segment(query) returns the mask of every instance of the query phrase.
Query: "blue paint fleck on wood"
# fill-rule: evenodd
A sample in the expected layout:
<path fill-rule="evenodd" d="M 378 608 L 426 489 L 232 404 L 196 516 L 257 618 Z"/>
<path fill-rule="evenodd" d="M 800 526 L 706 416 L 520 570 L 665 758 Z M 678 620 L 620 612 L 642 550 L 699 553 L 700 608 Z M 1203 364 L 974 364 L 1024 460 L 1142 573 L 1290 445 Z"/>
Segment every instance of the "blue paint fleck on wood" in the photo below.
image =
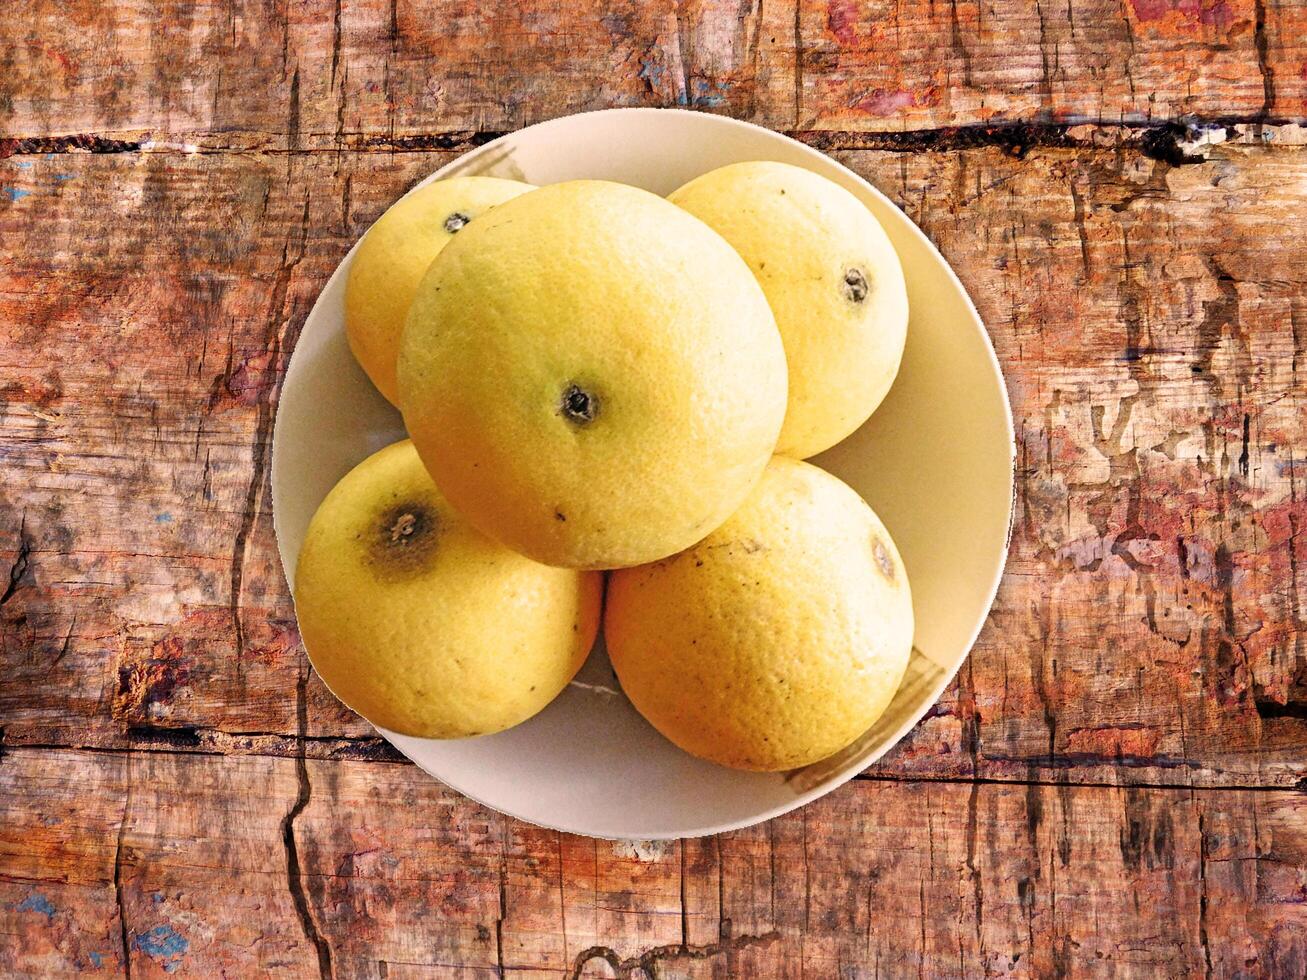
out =
<path fill-rule="evenodd" d="M 35 890 L 16 906 L 16 911 L 30 911 L 45 915 L 48 920 L 52 920 L 56 912 L 56 908 L 42 892 Z"/>
<path fill-rule="evenodd" d="M 189 949 L 189 942 L 169 925 L 164 924 L 136 936 L 131 943 L 133 948 L 151 957 L 165 962 L 160 963 L 165 971 L 171 973 L 181 965 L 181 959 Z"/>

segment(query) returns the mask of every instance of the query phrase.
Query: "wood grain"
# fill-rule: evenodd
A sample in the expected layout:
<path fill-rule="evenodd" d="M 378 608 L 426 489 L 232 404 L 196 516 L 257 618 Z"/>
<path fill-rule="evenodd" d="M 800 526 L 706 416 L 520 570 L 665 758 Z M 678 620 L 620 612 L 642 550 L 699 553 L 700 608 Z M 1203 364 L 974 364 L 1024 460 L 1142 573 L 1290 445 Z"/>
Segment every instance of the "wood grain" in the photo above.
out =
<path fill-rule="evenodd" d="M 16 750 L 0 766 L 0 930 L 0 970 L 7 975 L 120 967 L 125 942 L 133 976 L 154 976 L 170 967 L 199 976 L 301 976 L 321 969 L 339 976 L 642 976 L 664 977 L 936 975 L 1300 976 L 1307 965 L 1307 798 L 1299 793 L 855 781 L 802 811 L 749 830 L 701 840 L 648 844 L 597 841 L 531 828 L 474 805 L 405 765 L 176 754 Z"/>
<path fill-rule="evenodd" d="M 436 146 L 450 134 L 508 130 L 565 113 L 612 106 L 679 105 L 724 112 L 784 129 L 914 130 L 1012 122 L 1158 122 L 1181 119 L 1292 120 L 1307 111 L 1307 12 L 1293 0 L 1006 0 L 985 5 L 961 0 L 823 0 L 583 1 L 493 5 L 460 0 L 341 0 L 68 4 L 54 0 L 12 0 L 0 32 L 0 128 L 15 138 L 93 134 L 211 146 L 326 148 L 384 143 Z"/>
<path fill-rule="evenodd" d="M 105 3 L 11 0 L 0 26 L 0 974 L 403 977 L 1303 976 L 1307 967 L 1307 487 L 1303 370 L 1307 348 L 1307 7 L 1297 0 L 790 1 L 473 4 L 464 0 L 121 0 Z M 620 105 L 685 106 L 789 130 L 876 182 L 939 244 L 981 310 L 1006 374 L 1020 448 L 1014 549 L 992 615 L 961 675 L 909 739 L 859 779 L 801 811 L 733 835 L 665 844 L 597 842 L 535 829 L 480 808 L 406 765 L 322 687 L 304 659 L 272 537 L 268 465 L 279 383 L 306 313 L 348 246 L 411 183 L 494 134 L 565 113 Z"/>
<path fill-rule="evenodd" d="M 977 301 L 1004 365 L 1020 434 L 1019 512 L 1012 557 L 991 621 L 957 683 L 928 719 L 876 771 L 928 777 L 1029 778 L 1215 786 L 1292 786 L 1307 776 L 1307 680 L 1302 480 L 1305 245 L 1307 150 L 1288 141 L 1228 143 L 1181 167 L 1151 158 L 1095 129 L 1073 147 L 1035 147 L 1020 159 L 995 147 L 916 155 L 843 148 L 835 155 L 877 182 L 937 241 Z M 403 188 L 448 158 L 446 154 L 133 154 L 16 157 L 3 163 L 6 181 L 29 192 L 0 215 L 0 230 L 17 245 L 0 271 L 0 344 L 8 353 L 0 482 L 0 554 L 8 555 L 13 589 L 0 611 L 0 655 L 13 682 L 0 688 L 6 743 L 289 753 L 297 743 L 296 692 L 303 661 L 271 531 L 267 460 L 277 382 L 305 312 L 348 245 Z M 312 678 L 306 686 L 308 751 L 315 756 L 386 757 L 388 752 Z M 85 245 L 88 214 L 97 215 L 95 245 Z"/>

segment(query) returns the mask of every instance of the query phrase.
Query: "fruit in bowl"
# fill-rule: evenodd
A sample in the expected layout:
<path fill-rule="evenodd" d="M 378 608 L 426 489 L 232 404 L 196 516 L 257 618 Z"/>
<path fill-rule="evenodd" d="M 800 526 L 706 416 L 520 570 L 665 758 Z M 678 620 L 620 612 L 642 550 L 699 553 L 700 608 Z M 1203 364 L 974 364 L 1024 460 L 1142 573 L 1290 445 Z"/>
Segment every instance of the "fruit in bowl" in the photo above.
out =
<path fill-rule="evenodd" d="M 533 189 L 531 185 L 520 181 L 489 177 L 471 176 L 435 182 L 416 189 L 391 207 L 366 233 L 351 263 L 345 303 L 346 334 L 352 351 L 377 389 L 393 404 L 397 404 L 396 362 L 405 320 L 420 281 L 435 257 L 463 228 L 495 206 Z"/>
<path fill-rule="evenodd" d="M 609 581 L 604 628 L 610 658 L 627 696 L 656 729 L 689 753 L 731 767 L 765 771 L 794 769 L 824 759 L 851 743 L 880 717 L 899 686 L 910 655 L 914 627 L 910 590 L 902 560 L 886 528 L 867 504 L 843 482 L 813 465 L 775 456 L 755 491 L 728 521 L 690 549 L 663 561 L 614 573 Z"/>
<path fill-rule="evenodd" d="M 298 560 L 295 595 L 302 636 L 320 676 L 340 699 L 377 725 L 405 734 L 434 738 L 459 738 L 497 732 L 521 723 L 546 706 L 574 676 L 592 647 L 600 618 L 601 575 L 544 566 L 508 550 L 473 529 L 437 490 L 408 440 L 386 447 L 359 464 L 337 484 L 315 513 Z"/>
<path fill-rule="evenodd" d="M 885 395 L 902 354 L 907 302 L 898 260 L 874 217 L 836 184 L 796 168 L 758 162 L 709 172 L 666 198 L 609 181 L 577 180 L 541 186 L 463 178 L 430 185 L 404 199 L 368 233 L 350 271 L 345 303 L 352 347 L 380 390 L 400 408 L 409 437 L 360 463 L 320 504 L 300 555 L 295 590 L 304 642 L 330 688 L 383 729 L 450 740 L 505 730 L 542 710 L 575 675 L 596 636 L 603 569 L 611 572 L 605 629 L 613 666 L 632 703 L 660 733 L 689 753 L 728 767 L 767 772 L 806 766 L 847 747 L 882 715 L 900 683 L 912 648 L 913 611 L 906 569 L 886 527 L 858 495 L 834 476 L 794 458 L 828 447 L 866 419 Z"/>
<path fill-rule="evenodd" d="M 691 215 L 647 191 L 608 181 L 573 181 L 545 187 L 504 203 L 460 232 L 432 264 L 412 303 L 399 355 L 400 405 L 408 431 L 441 491 L 480 531 L 544 563 L 581 568 L 621 568 L 661 558 L 691 545 L 726 520 L 756 483 L 776 444 L 786 407 L 786 366 L 781 340 L 765 296 L 741 258 L 721 237 Z"/>
<path fill-rule="evenodd" d="M 796 165 L 846 189 L 885 229 L 901 262 L 912 308 L 911 327 L 894 387 L 865 425 L 811 461 L 848 484 L 874 508 L 894 537 L 910 579 L 916 632 L 909 666 L 888 710 L 850 745 L 820 762 L 781 774 L 730 769 L 686 753 L 648 724 L 618 687 L 604 644 L 597 645 L 577 676 L 549 706 L 521 725 L 482 738 L 417 738 L 381 731 L 397 749 L 436 778 L 478 802 L 531 823 L 599 837 L 672 839 L 740 828 L 791 810 L 827 792 L 870 764 L 903 736 L 944 691 L 984 623 L 1001 574 L 1011 513 L 1014 461 L 1012 420 L 1002 375 L 983 323 L 947 262 L 893 202 L 836 160 L 785 136 L 720 115 L 665 109 L 615 109 L 554 119 L 511 133 L 448 162 L 419 188 L 468 175 L 497 175 L 545 187 L 579 179 L 617 181 L 664 195 L 723 164 L 764 160 Z M 271 463 L 273 514 L 279 548 L 291 587 L 303 535 L 332 482 L 382 445 L 407 437 L 401 415 L 367 382 L 344 341 L 345 293 L 357 247 L 328 283 L 303 326 L 279 394 Z M 416 156 L 391 156 L 374 176 L 412 174 Z M 512 643 L 515 624 L 503 621 L 485 627 Z M 487 216 L 487 211 L 450 238 L 455 243 Z M 682 697 L 691 703 L 702 693 L 686 684 Z M 789 358 L 789 382 L 796 385 L 795 358 Z"/>
<path fill-rule="evenodd" d="M 760 160 L 730 165 L 696 177 L 672 193 L 669 199 L 718 231 L 747 261 L 766 294 L 784 341 L 789 370 L 789 405 L 776 452 L 806 459 L 838 443 L 865 422 L 885 397 L 900 367 L 908 320 L 906 285 L 900 261 L 885 231 L 873 215 L 847 190 L 805 168 Z"/>

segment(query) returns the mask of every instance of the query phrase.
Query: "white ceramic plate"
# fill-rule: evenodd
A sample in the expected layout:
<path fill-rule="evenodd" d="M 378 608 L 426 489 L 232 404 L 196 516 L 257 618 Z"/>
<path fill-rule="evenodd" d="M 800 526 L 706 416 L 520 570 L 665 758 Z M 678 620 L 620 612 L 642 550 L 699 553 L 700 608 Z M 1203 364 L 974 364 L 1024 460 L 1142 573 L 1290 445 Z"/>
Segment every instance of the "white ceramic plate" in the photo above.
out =
<path fill-rule="evenodd" d="M 901 371 L 891 393 L 870 421 L 841 444 L 813 460 L 853 485 L 882 517 L 900 548 L 912 582 L 917 628 L 909 673 L 886 715 L 854 745 L 830 760 L 785 775 L 736 772 L 692 758 L 665 740 L 637 714 L 618 689 L 601 642 L 573 684 L 541 714 L 508 732 L 462 741 L 427 740 L 380 732 L 429 774 L 485 805 L 537 825 L 606 838 L 659 839 L 709 834 L 747 826 L 800 806 L 846 782 L 897 743 L 932 705 L 963 662 L 991 606 L 1005 560 L 1012 507 L 1014 449 L 1012 420 L 1002 377 L 985 329 L 959 281 L 931 243 L 886 197 L 851 171 L 811 148 L 774 132 L 729 118 L 671 109 L 617 109 L 555 119 L 497 139 L 440 169 L 422 183 L 456 175 L 481 174 L 522 179 L 541 185 L 582 177 L 627 182 L 664 196 L 689 179 L 727 163 L 766 159 L 799 165 L 832 179 L 860 198 L 884 225 L 904 262 L 912 316 Z M 272 479 L 275 530 L 286 576 L 290 583 L 310 516 L 334 483 L 365 456 L 405 435 L 399 414 L 374 390 L 348 351 L 343 324 L 343 294 L 352 250 L 331 278 L 309 316 L 289 365 L 279 403 L 273 444 Z"/>

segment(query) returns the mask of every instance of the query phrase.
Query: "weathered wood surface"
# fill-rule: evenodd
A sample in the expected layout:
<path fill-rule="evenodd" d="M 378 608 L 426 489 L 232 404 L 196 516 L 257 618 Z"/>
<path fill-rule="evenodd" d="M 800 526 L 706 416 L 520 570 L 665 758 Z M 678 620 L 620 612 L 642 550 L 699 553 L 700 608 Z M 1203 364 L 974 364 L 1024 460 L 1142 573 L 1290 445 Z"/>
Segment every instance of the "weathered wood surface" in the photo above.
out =
<path fill-rule="evenodd" d="M 1307 664 L 1302 627 L 1307 595 L 1303 453 L 1307 453 L 1300 360 L 1307 340 L 1307 148 L 1280 144 L 1216 146 L 1205 161 L 1176 167 L 1115 147 L 1042 149 L 1019 159 L 993 148 L 932 155 L 853 151 L 836 154 L 890 192 L 941 246 L 975 296 L 1005 366 L 1021 438 L 1019 513 L 1013 553 L 994 615 L 960 680 L 933 715 L 877 771 L 922 777 L 1049 778 L 1073 768 L 1076 780 L 1290 787 L 1307 776 Z M 275 386 L 303 316 L 346 247 L 399 191 L 448 157 L 442 154 L 273 155 L 150 153 L 13 158 L 1 163 L 6 186 L 28 191 L 0 216 L 8 253 L 0 302 L 6 370 L 0 546 L 11 556 L 13 589 L 0 612 L 7 683 L 0 686 L 6 745 L 195 746 L 223 751 L 294 752 L 301 655 L 272 537 L 267 465 Z M 314 681 L 307 686 L 310 753 L 366 756 L 385 751 Z M 98 229 L 88 250 L 87 215 Z"/>
<path fill-rule="evenodd" d="M 1067 3 L 590 3 L 475 6 L 455 0 L 79 4 L 16 0 L 0 20 L 0 975 L 78 971 L 166 972 L 359 976 L 596 975 L 1135 975 L 1302 976 L 1307 955 L 1307 509 L 1307 360 L 1307 113 L 1307 6 L 1269 0 L 1071 0 Z M 606 106 L 681 104 L 795 131 L 879 184 L 941 247 L 978 303 L 1004 367 L 1019 431 L 1018 513 L 1011 559 L 992 617 L 957 681 L 917 731 L 862 779 L 802 812 L 736 835 L 650 848 L 561 837 L 492 815 L 403 765 L 307 671 L 272 537 L 267 458 L 279 381 L 306 312 L 349 244 L 409 184 L 491 134 L 562 113 Z M 1187 139 L 1220 122 L 1229 142 L 1199 147 Z"/>
<path fill-rule="evenodd" d="M 1302 793 L 856 781 L 806 809 L 746 831 L 683 843 L 630 844 L 571 837 L 510 821 L 444 789 L 410 766 L 248 757 L 17 750 L 0 767 L 0 936 L 23 939 L 0 943 L 0 972 L 118 970 L 126 947 L 132 975 L 301 976 L 322 970 L 342 977 L 475 976 L 851 977 L 941 975 L 1045 976 L 1073 971 L 1106 976 L 1302 976 L 1307 967 L 1307 911 L 1301 869 L 1307 861 L 1307 798 Z"/>
<path fill-rule="evenodd" d="M 732 934 L 782 938 L 733 947 L 691 914 L 697 959 L 657 953 L 667 975 L 721 974 L 731 962 L 827 975 L 835 964 L 916 968 L 924 941 L 927 972 L 1045 972 L 1059 962 L 1095 972 L 1098 952 L 1138 974 L 1204 964 L 1195 909 L 1204 909 L 1214 971 L 1274 974 L 1300 954 L 1307 875 L 1298 845 L 1257 857 L 1262 807 L 1293 841 L 1307 833 L 1296 787 L 1307 775 L 1302 581 L 1303 353 L 1307 151 L 1286 138 L 1220 146 L 1179 167 L 1142 155 L 1130 134 L 1075 130 L 1080 145 L 1012 155 L 994 147 L 923 155 L 847 149 L 836 155 L 886 188 L 942 247 L 978 301 L 1005 367 L 1021 435 L 1020 503 L 1013 555 L 990 626 L 941 706 L 875 773 L 828 804 L 755 832 L 687 846 L 687 902 L 715 900 L 714 847 L 743 854 Z M 0 542 L 12 568 L 1 611 L 5 800 L 30 821 L 52 820 L 48 847 L 17 829 L 0 857 L 22 967 L 38 972 L 95 952 L 120 957 L 124 927 L 144 967 L 175 946 L 163 924 L 219 962 L 294 972 L 325 948 L 347 976 L 364 971 L 365 943 L 399 944 L 375 960 L 494 966 L 500 839 L 515 841 L 523 920 L 504 919 L 506 963 L 565 970 L 588 945 L 610 946 L 618 959 L 679 942 L 679 856 L 641 865 L 594 871 L 593 845 L 512 826 L 445 794 L 391 756 L 306 673 L 271 533 L 266 460 L 277 380 L 304 314 L 347 246 L 401 189 L 448 158 L 447 154 L 160 153 L 20 155 L 0 163 L 4 187 L 22 191 L 0 215 L 6 249 L 0 303 L 6 371 Z M 819 893 L 777 870 L 777 911 L 760 920 L 757 840 L 796 834 L 804 822 L 828 847 Z M 243 861 L 251 805 L 260 814 L 264 865 L 203 882 L 172 869 Z M 436 821 L 456 809 L 438 872 L 412 850 L 412 821 Z M 953 863 L 902 875 L 907 842 L 920 849 L 923 819 Z M 1204 899 L 1194 865 L 1228 851 L 1230 891 Z M 276 853 L 289 819 L 318 822 L 327 842 Z M 299 808 L 294 763 L 267 756 L 310 754 L 318 803 Z M 570 919 L 555 909 L 559 851 L 572 855 L 562 887 L 582 905 Z M 120 826 L 128 858 L 118 857 L 123 919 L 104 870 Z M 420 915 L 434 932 L 388 917 L 359 939 L 346 926 L 379 914 Z M 43 901 L 95 917 L 87 935 L 43 912 Z M 127 767 L 159 775 L 138 780 L 136 817 L 122 822 Z M 149 888 L 182 903 L 178 918 L 154 917 L 144 896 Z M 159 842 L 133 849 L 143 821 L 174 820 Z M 973 777 L 1043 785 L 900 784 L 907 778 L 969 781 Z M 629 896 L 596 913 L 583 896 L 603 887 Z M 1033 843 L 1022 837 L 1023 806 L 1044 813 Z M 1186 828 L 1169 858 L 1160 816 Z M 1155 910 L 1164 893 L 1185 910 L 1139 916 L 1129 903 Z M 138 750 L 130 754 L 60 753 L 46 745 Z M 393 808 L 395 779 L 426 806 Z M 215 920 L 205 914 L 224 896 L 241 901 Z"/>
<path fill-rule="evenodd" d="M 776 128 L 906 130 L 1010 121 L 1156 121 L 1188 116 L 1270 120 L 1299 118 L 1307 109 L 1307 10 L 1299 0 L 1005 0 L 989 4 L 960 0 L 700 0 L 696 2 L 604 0 L 474 4 L 468 0 L 267 0 L 263 2 L 67 3 L 62 0 L 9 0 L 3 30 L 9 41 L 0 52 L 0 104 L 12 136 L 110 135 L 191 141 L 208 146 L 304 147 L 377 144 L 396 138 L 429 145 L 432 132 L 504 130 L 570 112 L 619 105 L 683 105 L 732 113 Z"/>

